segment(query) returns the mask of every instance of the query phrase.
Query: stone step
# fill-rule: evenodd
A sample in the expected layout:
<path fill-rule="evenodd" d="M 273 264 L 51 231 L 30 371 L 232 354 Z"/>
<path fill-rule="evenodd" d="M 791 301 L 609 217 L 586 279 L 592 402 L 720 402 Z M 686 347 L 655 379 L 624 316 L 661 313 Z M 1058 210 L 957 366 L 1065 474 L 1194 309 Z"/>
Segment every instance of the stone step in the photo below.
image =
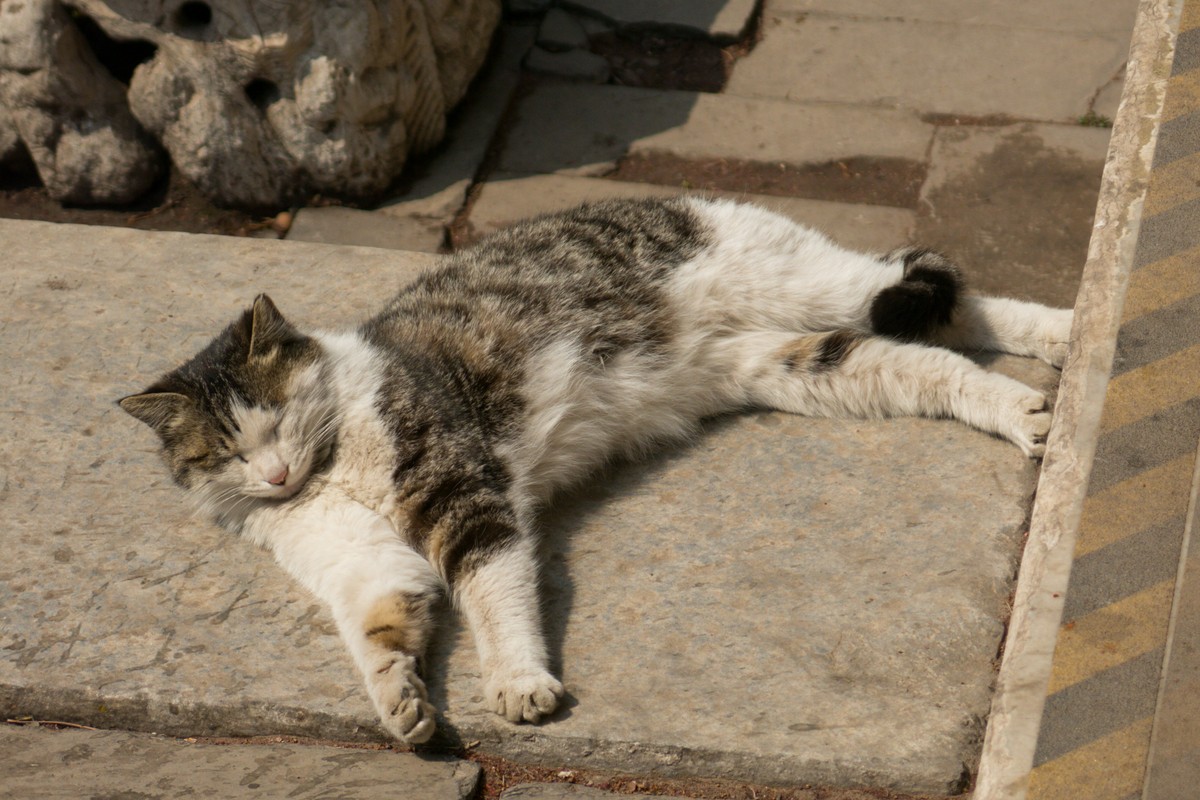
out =
<path fill-rule="evenodd" d="M 469 220 L 475 235 L 494 232 L 520 219 L 572 207 L 581 203 L 620 197 L 669 197 L 690 193 L 685 188 L 564 175 L 516 175 L 502 173 L 493 174 L 481 190 L 470 212 Z M 908 243 L 916 217 L 915 212 L 903 209 L 750 194 L 704 192 L 703 196 L 726 197 L 763 206 L 823 232 L 845 246 L 865 251 L 884 252 Z"/>
<path fill-rule="evenodd" d="M 952 422 L 914 419 L 870 422 L 757 413 L 713 421 L 697 441 L 598 477 L 545 513 L 544 601 L 551 653 L 569 693 L 563 710 L 539 726 L 511 726 L 483 708 L 477 659 L 461 626 L 449 618 L 428 660 L 427 675 L 444 742 L 477 745 L 484 752 L 561 767 L 772 784 L 832 784 L 953 793 L 976 759 L 1037 466 L 1011 445 Z M 287 734 L 337 740 L 379 740 L 382 734 L 327 612 L 258 550 L 190 516 L 157 457 L 153 435 L 113 403 L 192 354 L 263 290 L 301 327 L 348 325 L 372 310 L 434 257 L 394 251 L 0 220 L 6 263 L 0 350 L 0 512 L 6 521 L 5 557 L 0 563 L 0 703 L 7 713 L 186 736 Z M 1051 389 L 1057 373 L 1029 360 L 1000 358 L 989 365 Z"/>
<path fill-rule="evenodd" d="M 706 0 L 702 2 L 679 2 L 675 0 L 567 0 L 563 4 L 573 9 L 592 13 L 621 26 L 647 26 L 682 29 L 719 39 L 730 40 L 740 37 L 747 30 L 756 7 L 756 0 Z"/>
<path fill-rule="evenodd" d="M 1049 31 L 1103 33 L 1120 33 L 1128 37 L 1135 20 L 1138 3 L 1134 0 L 1057 0 L 1050 4 L 1042 0 L 1005 0 L 1001 2 L 964 2 L 960 0 L 909 0 L 900 6 L 892 0 L 772 0 L 769 12 L 782 16 L 798 13 L 856 18 L 881 18 L 901 20 L 1015 27 Z"/>
<path fill-rule="evenodd" d="M 1087 255 L 1099 185 L 1111 132 L 1107 128 L 1025 123 L 1005 126 L 940 127 L 931 151 L 929 172 L 922 193 L 913 241 L 948 252 L 965 267 L 970 285 L 983 293 L 1016 297 L 1062 307 L 1073 306 Z"/>
<path fill-rule="evenodd" d="M 978 116 L 1005 115 L 1013 118 L 1063 122 L 1076 120 L 1090 109 L 1092 98 L 1118 74 L 1127 57 L 1130 30 L 1090 32 L 1049 31 L 1026 28 L 876 18 L 866 19 L 797 15 L 772 11 L 764 18 L 764 38 L 753 51 L 736 63 L 726 88 L 727 94 L 805 102 L 848 103 L 937 114 Z"/>
<path fill-rule="evenodd" d="M 0 728 L 0 766 L 6 796 L 17 798 L 77 797 L 108 798 L 208 797 L 235 800 L 270 798 L 369 800 L 385 796 L 426 800 L 468 800 L 476 796 L 481 770 L 473 763 L 452 758 L 423 756 L 389 751 L 288 743 L 254 744 L 212 744 L 118 731 L 54 730 L 44 727 L 7 725 Z"/>
<path fill-rule="evenodd" d="M 436 253 L 444 242 L 446 220 L 422 217 L 414 214 L 401 215 L 336 206 L 311 206 L 298 209 L 286 236 L 289 241 L 343 245 L 352 245 L 421 252 Z"/>
<path fill-rule="evenodd" d="M 934 129 L 911 112 L 830 104 L 806 104 L 781 100 L 603 85 L 593 86 L 546 81 L 518 104 L 515 124 L 500 155 L 499 168 L 507 172 L 601 175 L 611 171 L 625 154 L 663 152 L 683 158 L 735 158 L 769 163 L 808 164 L 859 156 L 924 160 Z"/>

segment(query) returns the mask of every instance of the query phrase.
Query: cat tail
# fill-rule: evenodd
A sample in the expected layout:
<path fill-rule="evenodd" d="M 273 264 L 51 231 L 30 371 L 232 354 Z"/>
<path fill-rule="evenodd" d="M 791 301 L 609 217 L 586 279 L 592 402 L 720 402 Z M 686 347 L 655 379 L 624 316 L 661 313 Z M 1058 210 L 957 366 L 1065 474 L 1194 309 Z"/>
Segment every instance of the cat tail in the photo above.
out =
<path fill-rule="evenodd" d="M 876 334 L 905 341 L 922 340 L 951 322 L 965 289 L 965 284 L 959 268 L 944 256 L 931 250 L 920 248 L 904 248 L 888 254 L 884 259 L 887 264 L 903 263 L 903 275 L 900 282 L 879 292 L 872 302 L 870 313 L 871 328 Z"/>

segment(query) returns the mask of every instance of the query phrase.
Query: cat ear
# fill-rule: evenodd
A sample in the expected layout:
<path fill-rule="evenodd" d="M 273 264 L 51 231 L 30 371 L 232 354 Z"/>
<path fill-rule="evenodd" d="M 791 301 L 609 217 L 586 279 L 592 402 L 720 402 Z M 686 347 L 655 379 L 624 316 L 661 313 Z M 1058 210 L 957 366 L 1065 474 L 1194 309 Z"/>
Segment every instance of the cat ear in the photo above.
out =
<path fill-rule="evenodd" d="M 122 409 L 160 433 L 165 429 L 168 424 L 186 410 L 191 404 L 191 400 L 184 395 L 171 392 L 147 392 L 121 398 L 118 402 Z"/>
<path fill-rule="evenodd" d="M 264 293 L 257 296 L 248 314 L 249 320 L 249 343 L 247 353 L 247 360 L 260 359 L 269 359 L 277 353 L 280 345 L 294 338 L 298 338 L 298 333 L 284 318 L 268 295 Z"/>

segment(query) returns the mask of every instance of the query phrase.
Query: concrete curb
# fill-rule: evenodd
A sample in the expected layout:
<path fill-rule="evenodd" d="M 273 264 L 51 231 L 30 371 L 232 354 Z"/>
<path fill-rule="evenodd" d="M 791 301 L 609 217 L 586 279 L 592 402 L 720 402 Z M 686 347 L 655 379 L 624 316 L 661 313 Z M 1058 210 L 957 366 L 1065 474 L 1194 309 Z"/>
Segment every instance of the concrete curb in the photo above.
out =
<path fill-rule="evenodd" d="M 1062 375 L 1054 422 L 1032 513 L 1028 542 L 1022 560 L 1004 652 L 982 754 L 974 800 L 1022 800 L 1026 796 L 1082 507 L 1088 486 L 1125 293 L 1139 231 L 1183 0 L 1142 0 L 1133 34 L 1125 90 L 1114 126 L 1096 213 L 1095 225 L 1076 305 L 1071 357 Z"/>

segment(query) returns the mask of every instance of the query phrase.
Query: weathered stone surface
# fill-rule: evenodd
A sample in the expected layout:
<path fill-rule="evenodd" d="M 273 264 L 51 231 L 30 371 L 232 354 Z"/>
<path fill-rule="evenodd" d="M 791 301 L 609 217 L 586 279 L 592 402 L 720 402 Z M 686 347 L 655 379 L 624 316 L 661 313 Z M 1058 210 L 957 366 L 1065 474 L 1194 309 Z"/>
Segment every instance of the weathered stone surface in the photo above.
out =
<path fill-rule="evenodd" d="M 547 12 L 538 31 L 537 44 L 548 51 L 562 51 L 586 46 L 588 37 L 583 25 L 578 21 L 576 17 L 559 8 L 554 8 Z"/>
<path fill-rule="evenodd" d="M 522 176 L 495 173 L 483 187 L 471 210 L 469 221 L 475 234 L 481 235 L 492 232 L 523 218 L 571 207 L 580 203 L 619 197 L 668 197 L 686 193 L 682 188 L 581 177 L 557 175 Z M 737 193 L 703 193 L 707 196 L 721 196 L 759 204 L 826 233 L 845 246 L 868 251 L 883 252 L 907 243 L 915 221 L 915 212 L 901 209 Z"/>
<path fill-rule="evenodd" d="M 720 39 L 736 39 L 745 33 L 755 9 L 756 0 L 689 0 L 682 2 L 675 0 L 565 0 L 563 5 L 593 12 L 619 25 L 639 25 L 687 29 Z"/>
<path fill-rule="evenodd" d="M 960 0 L 909 0 L 902 5 L 890 0 L 771 0 L 770 13 L 782 15 L 790 12 L 813 13 L 852 17 L 870 17 L 955 23 L 970 25 L 996 25 L 1048 30 L 1084 32 L 1123 32 L 1127 39 L 1133 26 L 1138 4 L 1136 0 L 1058 0 L 1050 4 L 1041 0 L 1006 0 L 1002 2 L 964 2 Z"/>
<path fill-rule="evenodd" d="M 545 594 L 550 645 L 570 695 L 565 709 L 541 726 L 510 726 L 482 707 L 476 658 L 462 630 L 449 621 L 427 667 L 433 699 L 444 712 L 443 734 L 510 757 L 635 773 L 721 776 L 762 783 L 834 783 L 949 792 L 975 758 L 1035 469 L 1013 446 L 950 422 L 818 420 L 763 413 L 716 421 L 693 447 L 675 449 L 595 480 L 545 515 Z M 258 291 L 266 290 L 301 326 L 343 324 L 374 308 L 425 260 L 391 251 L 0 221 L 7 262 L 0 333 L 0 509 L 8 529 L 0 577 L 0 705 L 10 713 L 186 734 L 288 733 L 338 738 L 378 737 L 373 715 L 325 611 L 274 567 L 266 555 L 188 516 L 154 453 L 152 437 L 111 402 L 192 353 Z M 1025 360 L 999 359 L 995 364 L 1041 386 L 1054 382 L 1053 370 Z"/>
<path fill-rule="evenodd" d="M 150 43 L 152 52 L 129 76 L 128 104 L 133 116 L 165 146 L 176 166 L 207 195 L 223 203 L 254 208 L 277 207 L 314 192 L 349 198 L 370 198 L 385 188 L 399 171 L 409 153 L 428 149 L 442 137 L 447 110 L 460 98 L 483 59 L 500 10 L 498 0 L 384 0 L 346 5 L 311 2 L 274 3 L 225 0 L 178 4 L 168 13 L 154 0 L 111 3 L 104 0 L 61 0 L 116 40 Z M 55 70 L 68 69 L 71 58 L 55 63 Z"/>
<path fill-rule="evenodd" d="M 622 795 L 590 787 L 555 783 L 557 784 L 523 784 L 511 787 L 501 794 L 501 800 L 606 800 L 610 798 L 617 798 Z"/>
<path fill-rule="evenodd" d="M 0 118 L 0 163 L 15 155 L 15 138 L 22 140 L 50 196 L 59 201 L 75 203 L 119 203 L 131 201 L 146 191 L 161 171 L 162 153 L 126 108 L 124 88 L 99 63 L 65 9 L 53 0 L 31 0 L 7 3 L 0 7 Z"/>
<path fill-rule="evenodd" d="M 964 265 L 970 284 L 979 290 L 1062 306 L 1073 306 L 1087 252 L 1098 190 L 1110 133 L 1109 129 L 1075 126 L 1026 124 L 996 127 L 965 126 L 940 128 L 932 150 L 930 171 L 922 192 L 914 240 L 946 252 Z"/>
<path fill-rule="evenodd" d="M 23 154 L 23 146 L 16 129 L 15 123 L 9 110 L 6 106 L 0 103 L 0 165 L 6 166 L 12 163 Z"/>
<path fill-rule="evenodd" d="M 560 52 L 553 52 L 538 46 L 531 49 L 525 61 L 526 68 L 533 72 L 561 77 L 569 79 L 599 84 L 606 82 L 611 75 L 611 68 L 607 60 L 600 56 L 587 50 L 573 49 Z"/>
<path fill-rule="evenodd" d="M 134 440 L 115 401 L 196 350 L 264 290 L 303 325 L 344 325 L 361 318 L 435 257 L 396 251 L 0 220 L 6 262 L 0 326 L 0 428 L 0 511 L 6 520 L 0 582 L 0 705 L 7 713 L 185 735 L 292 733 L 347 740 L 379 730 L 350 660 L 336 643 L 331 621 L 308 595 L 292 586 L 266 555 L 190 518 L 148 440 Z"/>
<path fill-rule="evenodd" d="M 730 94 L 807 101 L 866 104 L 945 114 L 980 115 L 1004 114 L 1023 119 L 1070 122 L 1086 112 L 1093 95 L 1113 78 L 1125 60 L 1129 44 L 1128 31 L 1083 33 L 890 19 L 797 18 L 771 13 L 764 22 L 764 39 L 735 65 L 725 91 Z"/>
<path fill-rule="evenodd" d="M 617 160 L 627 153 L 665 151 L 684 158 L 724 157 L 793 164 L 818 163 L 860 155 L 923 160 L 934 130 L 911 113 L 895 110 L 795 103 L 778 100 L 612 86 L 574 86 L 548 83 L 540 86 L 518 106 L 515 125 L 500 156 L 500 169 L 516 173 L 603 174 L 612 170 Z"/>
<path fill-rule="evenodd" d="M 436 219 L 423 219 L 412 215 L 400 216 L 337 206 L 308 207 L 298 210 L 285 238 L 292 241 L 363 246 L 432 253 L 436 253 L 444 241 L 445 231 L 443 221 Z"/>
<path fill-rule="evenodd" d="M 219 798 L 230 800 L 283 796 L 300 800 L 335 797 L 341 800 L 373 800 L 384 796 L 425 800 L 468 800 L 475 796 L 480 768 L 469 762 L 449 758 L 421 757 L 407 753 L 293 744 L 213 745 L 117 731 L 52 730 L 8 725 L 0 729 L 0 771 L 4 776 L 5 793 L 10 797 Z"/>

